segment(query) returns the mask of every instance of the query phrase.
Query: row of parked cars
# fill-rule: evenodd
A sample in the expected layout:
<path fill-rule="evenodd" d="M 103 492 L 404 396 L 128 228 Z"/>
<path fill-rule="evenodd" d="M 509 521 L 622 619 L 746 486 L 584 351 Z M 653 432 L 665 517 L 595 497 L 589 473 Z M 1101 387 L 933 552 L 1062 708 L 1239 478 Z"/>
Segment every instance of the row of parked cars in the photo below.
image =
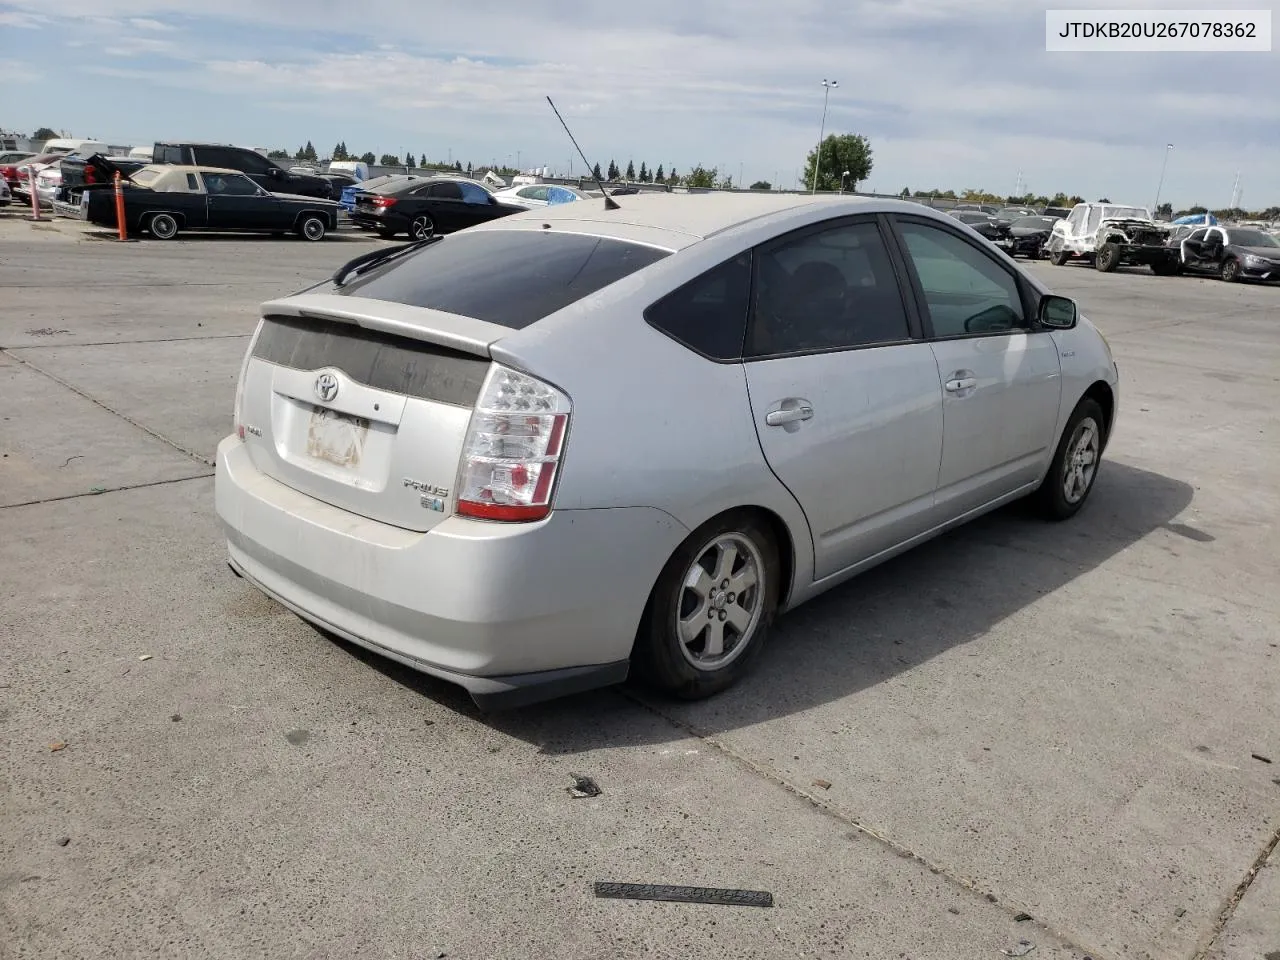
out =
<path fill-rule="evenodd" d="M 1148 267 L 1155 274 L 1165 276 L 1186 273 L 1214 275 L 1225 281 L 1250 280 L 1268 281 L 1280 280 L 1280 227 L 1274 224 L 1257 223 L 1221 224 L 1209 216 L 1190 222 L 1157 222 L 1146 207 L 1104 203 L 1079 203 L 1071 209 L 1047 208 L 1038 211 L 1022 207 L 999 208 L 975 204 L 958 206 L 947 213 L 968 225 L 1010 255 L 1049 259 L 1055 266 L 1078 260 L 1092 264 L 1098 271 L 1111 272 L 1123 265 Z"/>

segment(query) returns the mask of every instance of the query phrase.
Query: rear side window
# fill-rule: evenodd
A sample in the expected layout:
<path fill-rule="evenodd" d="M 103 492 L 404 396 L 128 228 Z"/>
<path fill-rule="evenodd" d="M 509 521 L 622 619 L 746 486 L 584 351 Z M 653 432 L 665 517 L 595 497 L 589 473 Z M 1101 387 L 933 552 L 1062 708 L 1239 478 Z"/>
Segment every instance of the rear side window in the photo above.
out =
<path fill-rule="evenodd" d="M 476 230 L 453 234 L 336 289 L 335 293 L 400 303 L 467 316 L 518 330 L 670 255 L 670 251 L 614 239 L 545 231 L 505 230 Z"/>
<path fill-rule="evenodd" d="M 736 360 L 742 357 L 750 301 L 751 279 L 750 253 L 743 253 L 692 280 L 649 307 L 643 315 L 650 324 L 682 344 L 707 357 L 718 360 Z"/>
<path fill-rule="evenodd" d="M 275 316 L 265 318 L 253 351 L 254 358 L 296 369 L 309 371 L 328 366 L 335 367 L 362 384 L 389 392 L 463 406 L 474 406 L 490 363 L 486 359 L 440 346 L 332 320 Z"/>
<path fill-rule="evenodd" d="M 451 181 L 447 182 L 430 185 L 427 192 L 429 197 L 444 199 L 462 199 L 462 193 L 457 183 Z"/>

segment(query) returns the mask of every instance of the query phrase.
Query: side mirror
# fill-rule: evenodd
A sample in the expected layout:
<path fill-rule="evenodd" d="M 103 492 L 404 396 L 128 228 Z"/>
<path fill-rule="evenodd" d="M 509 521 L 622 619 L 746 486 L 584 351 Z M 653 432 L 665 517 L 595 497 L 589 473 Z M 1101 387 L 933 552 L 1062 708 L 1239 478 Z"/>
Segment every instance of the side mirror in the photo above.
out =
<path fill-rule="evenodd" d="M 1078 308 L 1076 302 L 1070 298 L 1051 294 L 1046 294 L 1040 299 L 1038 311 L 1038 320 L 1041 326 L 1051 329 L 1071 329 L 1076 326 L 1078 318 Z"/>
<path fill-rule="evenodd" d="M 269 167 L 267 172 L 269 177 L 273 179 L 282 179 L 284 175 L 283 171 L 277 167 Z"/>

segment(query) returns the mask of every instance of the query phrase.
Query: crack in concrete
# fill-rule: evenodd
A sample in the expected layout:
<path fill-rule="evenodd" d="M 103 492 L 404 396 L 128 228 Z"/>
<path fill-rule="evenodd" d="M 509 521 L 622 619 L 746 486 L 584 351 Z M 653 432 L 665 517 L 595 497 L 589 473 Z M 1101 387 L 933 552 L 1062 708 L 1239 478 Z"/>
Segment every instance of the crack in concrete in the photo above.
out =
<path fill-rule="evenodd" d="M 637 693 L 625 688 L 617 688 L 618 695 L 646 710 L 682 731 L 714 748 L 750 771 L 815 807 L 823 813 L 869 837 L 900 857 L 913 861 L 969 893 L 1015 917 L 1024 911 L 1019 908 L 1028 905 L 996 899 L 994 894 L 981 888 L 976 881 L 953 873 L 903 844 L 861 822 L 856 815 L 825 798 L 812 793 L 792 782 L 777 770 L 746 755 L 722 740 L 684 721 L 669 715 Z M 1036 916 L 1031 922 L 1069 949 L 1099 960 L 1105 956 L 1102 952 L 1085 946 Z"/>
<path fill-rule="evenodd" d="M 217 339 L 247 339 L 253 335 L 249 334 L 214 334 L 185 337 L 172 337 L 109 341 L 79 342 L 59 342 L 20 344 L 12 344 L 0 346 L 0 351 L 7 352 L 18 350 L 49 349 L 128 345 L 159 343 L 199 341 Z"/>
<path fill-rule="evenodd" d="M 186 455 L 208 466 L 214 466 L 214 461 L 191 450 L 113 408 L 90 394 L 67 381 L 53 374 L 6 348 L 0 348 L 0 355 L 8 356 L 16 362 L 46 377 L 147 434 Z"/>
<path fill-rule="evenodd" d="M 212 477 L 213 472 L 205 472 L 191 476 L 112 487 L 107 487 L 80 493 L 70 494 L 8 504 L 0 504 L 0 510 L 58 502 L 89 497 L 99 496 L 109 493 L 156 487 L 175 484 Z"/>
<path fill-rule="evenodd" d="M 1277 829 L 1250 866 L 1241 881 L 1233 891 L 1220 911 L 1210 932 L 1200 948 L 1193 955 L 1191 960 L 1205 960 L 1214 946 L 1260 871 L 1280 844 L 1280 829 Z"/>

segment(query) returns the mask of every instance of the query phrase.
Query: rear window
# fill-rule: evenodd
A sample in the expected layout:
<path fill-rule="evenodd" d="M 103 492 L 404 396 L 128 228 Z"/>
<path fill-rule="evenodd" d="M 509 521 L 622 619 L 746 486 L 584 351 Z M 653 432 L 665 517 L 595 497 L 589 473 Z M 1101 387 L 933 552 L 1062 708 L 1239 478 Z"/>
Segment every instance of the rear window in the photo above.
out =
<path fill-rule="evenodd" d="M 483 320 L 518 330 L 670 255 L 668 251 L 620 240 L 548 231 L 482 230 L 451 235 L 338 288 L 335 293 L 424 307 Z"/>

